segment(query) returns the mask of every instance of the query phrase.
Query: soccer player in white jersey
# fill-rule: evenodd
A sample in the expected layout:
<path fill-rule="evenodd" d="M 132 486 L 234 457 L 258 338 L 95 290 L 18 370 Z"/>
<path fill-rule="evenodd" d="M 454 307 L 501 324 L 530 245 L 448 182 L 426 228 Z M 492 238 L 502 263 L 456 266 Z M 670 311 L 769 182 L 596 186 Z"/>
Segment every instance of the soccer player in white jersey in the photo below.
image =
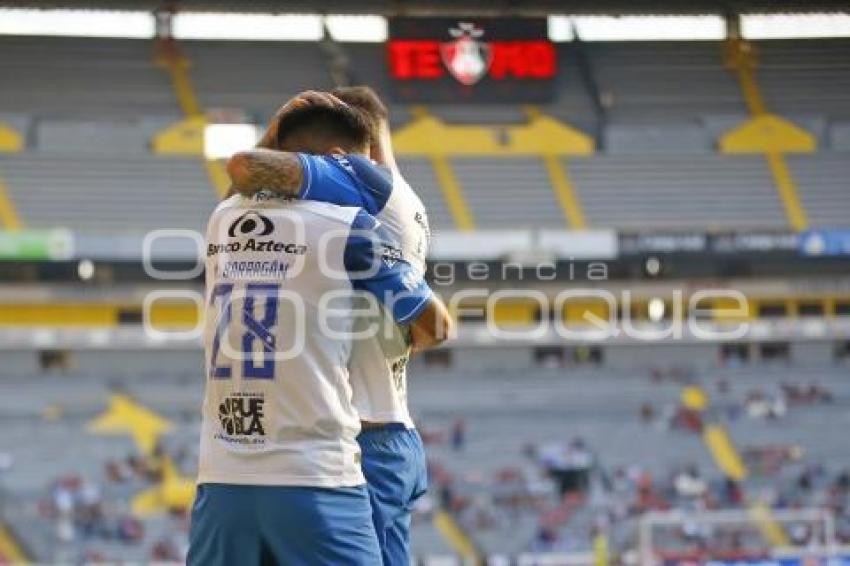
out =
<path fill-rule="evenodd" d="M 352 155 L 319 158 L 311 164 L 310 175 L 322 188 L 309 186 L 299 194 L 279 185 L 285 174 L 279 155 L 262 149 L 240 152 L 231 159 L 229 169 L 235 190 L 249 196 L 261 188 L 294 197 L 362 207 L 379 219 L 399 245 L 398 258 L 410 264 L 417 273 L 424 273 L 430 234 L 426 210 L 420 199 L 400 174 L 394 158 L 391 144 L 387 109 L 373 90 L 367 87 L 338 88 L 330 94 L 307 92 L 293 98 L 273 119 L 260 145 L 268 149 L 298 149 L 286 145 L 287 113 L 306 104 L 329 105 L 349 104 L 364 112 L 370 120 L 372 133 L 371 160 Z M 407 566 L 411 561 L 409 535 L 412 505 L 427 489 L 426 459 L 422 442 L 409 413 L 406 396 L 407 382 L 406 369 L 410 348 L 403 331 L 392 325 L 383 325 L 391 331 L 355 340 L 349 365 L 356 408 L 361 418 L 363 431 L 358 438 L 363 454 L 363 470 L 368 483 L 375 527 L 381 547 L 384 566 Z M 374 322 L 362 315 L 355 323 L 358 329 Z"/>
<path fill-rule="evenodd" d="M 361 427 L 353 402 L 348 373 L 356 290 L 374 295 L 417 348 L 431 345 L 447 334 L 449 321 L 443 305 L 432 294 L 419 271 L 397 256 L 396 245 L 374 217 L 360 208 L 278 198 L 265 193 L 250 199 L 238 194 L 221 203 L 210 219 L 207 236 L 207 312 L 205 334 L 207 377 L 203 412 L 197 497 L 193 506 L 188 565 L 374 565 L 382 562 L 361 464 L 361 451 L 356 439 Z M 308 107 L 291 114 L 289 135 L 314 154 L 283 153 L 285 185 L 296 191 L 327 190 L 314 171 L 321 154 L 367 154 L 369 133 L 366 123 L 352 109 Z"/>

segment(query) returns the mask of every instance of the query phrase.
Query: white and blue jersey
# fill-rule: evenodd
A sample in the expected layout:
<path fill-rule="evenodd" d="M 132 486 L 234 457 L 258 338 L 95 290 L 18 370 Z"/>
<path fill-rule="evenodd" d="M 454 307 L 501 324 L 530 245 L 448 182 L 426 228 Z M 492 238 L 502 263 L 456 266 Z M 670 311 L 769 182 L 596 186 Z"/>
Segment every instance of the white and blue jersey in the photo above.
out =
<path fill-rule="evenodd" d="M 356 437 L 361 427 L 353 401 L 347 366 L 351 355 L 351 331 L 357 303 L 353 291 L 363 291 L 377 297 L 398 324 L 414 320 L 432 296 L 420 272 L 401 259 L 387 257 L 387 250 L 395 248 L 378 221 L 362 209 L 318 202 L 277 199 L 246 199 L 237 195 L 221 203 L 208 222 L 206 262 L 207 303 L 204 342 L 207 368 L 198 483 L 332 487 L 356 486 L 364 483 Z"/>
<path fill-rule="evenodd" d="M 362 155 L 343 155 L 320 156 L 299 154 L 304 172 L 303 181 L 299 194 L 300 199 L 316 200 L 348 206 L 359 206 L 377 218 L 397 245 L 398 258 L 406 262 L 419 273 L 425 273 L 425 261 L 430 239 L 430 232 L 426 210 L 422 202 L 410 186 L 400 175 L 374 163 Z M 407 404 L 407 363 L 410 351 L 407 337 L 402 329 L 388 325 L 382 325 L 388 331 L 355 340 L 350 365 L 354 404 L 363 420 L 374 422 L 398 422 L 410 428 L 414 427 Z M 360 331 L 383 320 L 360 316 L 355 322 L 355 330 Z"/>

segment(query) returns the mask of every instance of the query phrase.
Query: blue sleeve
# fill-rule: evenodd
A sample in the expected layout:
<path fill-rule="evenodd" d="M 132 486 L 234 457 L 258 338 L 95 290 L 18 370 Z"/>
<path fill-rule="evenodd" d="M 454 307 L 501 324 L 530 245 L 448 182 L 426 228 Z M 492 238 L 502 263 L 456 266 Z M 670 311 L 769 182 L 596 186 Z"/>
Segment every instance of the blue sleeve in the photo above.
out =
<path fill-rule="evenodd" d="M 302 185 L 298 195 L 301 199 L 321 201 L 344 206 L 356 206 L 364 209 L 371 214 L 376 214 L 384 208 L 392 190 L 392 176 L 389 171 L 373 163 L 364 156 L 352 155 L 337 155 L 321 156 L 299 153 L 298 156 L 302 163 L 303 175 Z"/>
<path fill-rule="evenodd" d="M 344 254 L 345 266 L 354 289 L 371 293 L 391 312 L 395 321 L 400 324 L 406 324 L 415 319 L 429 303 L 432 293 L 422 274 L 401 258 L 401 252 L 387 236 L 377 220 L 361 209 L 357 215 L 351 227 Z"/>

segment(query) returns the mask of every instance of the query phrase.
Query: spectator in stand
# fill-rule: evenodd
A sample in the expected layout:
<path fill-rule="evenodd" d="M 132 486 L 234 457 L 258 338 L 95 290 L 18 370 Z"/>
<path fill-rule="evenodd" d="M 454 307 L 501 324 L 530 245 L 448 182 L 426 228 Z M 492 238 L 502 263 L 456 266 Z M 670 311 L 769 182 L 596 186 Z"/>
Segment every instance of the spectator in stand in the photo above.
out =
<path fill-rule="evenodd" d="M 643 424 L 651 424 L 655 419 L 655 410 L 652 404 L 646 402 L 642 404 L 640 411 L 640 419 Z"/>
<path fill-rule="evenodd" d="M 130 544 L 135 544 L 140 542 L 144 537 L 144 525 L 138 520 L 129 516 L 125 516 L 119 520 L 117 530 L 117 538 L 121 541 Z"/>
<path fill-rule="evenodd" d="M 533 545 L 531 550 L 536 551 L 550 551 L 555 549 L 555 546 L 558 540 L 557 530 L 551 527 L 544 525 L 538 526 L 538 528 Z"/>
<path fill-rule="evenodd" d="M 466 439 L 466 426 L 464 418 L 458 418 L 453 422 L 451 434 L 451 440 L 452 448 L 456 451 L 462 451 L 465 445 Z"/>
<path fill-rule="evenodd" d="M 675 490 L 677 496 L 683 499 L 690 500 L 698 499 L 706 493 L 707 487 L 706 483 L 702 478 L 696 466 L 692 465 L 680 471 L 675 477 L 673 482 Z"/>
<path fill-rule="evenodd" d="M 684 406 L 680 405 L 677 409 L 671 423 L 671 428 L 683 430 L 697 434 L 701 433 L 703 429 L 703 422 L 702 417 L 699 412 Z"/>
<path fill-rule="evenodd" d="M 744 503 L 743 492 L 739 484 L 735 481 L 729 478 L 724 478 L 721 491 L 721 505 L 737 507 Z"/>
<path fill-rule="evenodd" d="M 169 537 L 163 537 L 155 543 L 151 550 L 150 557 L 152 562 L 181 562 L 186 558 L 181 553 L 179 546 L 173 538 Z"/>

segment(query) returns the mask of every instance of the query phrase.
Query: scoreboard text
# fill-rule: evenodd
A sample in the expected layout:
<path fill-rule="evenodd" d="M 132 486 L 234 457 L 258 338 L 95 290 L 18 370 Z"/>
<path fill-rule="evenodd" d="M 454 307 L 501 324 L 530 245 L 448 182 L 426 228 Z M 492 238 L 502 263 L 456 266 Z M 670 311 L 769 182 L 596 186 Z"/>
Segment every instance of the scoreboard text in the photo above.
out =
<path fill-rule="evenodd" d="M 503 19 L 395 18 L 390 21 L 390 37 L 387 44 L 387 61 L 393 96 L 399 102 L 546 102 L 552 98 L 557 70 L 557 51 L 554 44 L 547 39 L 546 19 Z"/>

